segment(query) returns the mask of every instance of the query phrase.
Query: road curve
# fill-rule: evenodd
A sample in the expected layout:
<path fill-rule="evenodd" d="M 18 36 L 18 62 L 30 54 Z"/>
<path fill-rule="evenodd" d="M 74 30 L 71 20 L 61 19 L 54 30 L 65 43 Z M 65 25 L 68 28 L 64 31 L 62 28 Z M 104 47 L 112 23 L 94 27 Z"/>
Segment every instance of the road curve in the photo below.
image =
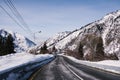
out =
<path fill-rule="evenodd" d="M 29 80 L 120 80 L 120 75 L 106 72 L 104 71 L 98 70 L 84 65 L 76 63 L 69 59 L 65 57 L 61 56 L 57 56 L 55 60 L 54 60 L 50 63 L 41 68 L 31 76 Z"/>

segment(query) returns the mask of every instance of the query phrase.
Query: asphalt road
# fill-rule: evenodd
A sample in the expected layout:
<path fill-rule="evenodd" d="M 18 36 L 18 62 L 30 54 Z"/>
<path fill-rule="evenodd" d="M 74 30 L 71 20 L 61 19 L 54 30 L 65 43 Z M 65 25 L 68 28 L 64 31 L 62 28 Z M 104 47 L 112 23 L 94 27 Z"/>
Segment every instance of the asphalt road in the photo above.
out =
<path fill-rule="evenodd" d="M 33 74 L 29 80 L 120 80 L 120 75 L 111 73 L 110 72 L 106 72 L 98 69 L 93 68 L 80 64 L 76 63 L 65 57 L 59 56 L 57 56 L 55 60 L 54 60 L 50 63 L 41 68 L 36 72 Z"/>

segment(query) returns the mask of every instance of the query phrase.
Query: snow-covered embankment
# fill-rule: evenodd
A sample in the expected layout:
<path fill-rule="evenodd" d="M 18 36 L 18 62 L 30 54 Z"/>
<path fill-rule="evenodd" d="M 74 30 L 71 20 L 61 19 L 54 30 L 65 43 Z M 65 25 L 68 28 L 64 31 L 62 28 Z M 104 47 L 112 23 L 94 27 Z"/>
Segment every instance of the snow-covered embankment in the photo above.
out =
<path fill-rule="evenodd" d="M 73 57 L 69 56 L 64 56 L 77 63 L 78 63 L 92 67 L 103 70 L 110 72 L 111 72 L 115 73 L 120 74 L 120 60 L 106 60 L 95 62 L 94 62 L 89 61 L 79 60 Z"/>
<path fill-rule="evenodd" d="M 54 56 L 49 54 L 46 54 L 42 55 L 44 54 L 36 55 L 31 54 L 27 53 L 23 53 L 25 52 L 21 53 L 11 54 L 4 56 L 0 56 L 0 79 L 11 80 L 22 80 L 27 79 L 29 75 L 32 75 L 30 74 L 40 66 L 42 66 L 42 65 L 47 63 L 54 59 Z"/>

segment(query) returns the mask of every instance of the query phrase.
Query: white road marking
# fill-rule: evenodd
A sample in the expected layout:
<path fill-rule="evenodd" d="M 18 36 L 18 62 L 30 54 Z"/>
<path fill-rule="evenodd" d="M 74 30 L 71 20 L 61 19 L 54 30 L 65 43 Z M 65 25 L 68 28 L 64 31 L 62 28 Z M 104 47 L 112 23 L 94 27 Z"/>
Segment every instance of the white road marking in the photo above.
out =
<path fill-rule="evenodd" d="M 67 64 L 66 64 L 62 61 L 64 66 L 73 74 L 79 79 L 81 80 L 85 80 L 83 78 L 78 75 L 72 70 L 69 68 Z"/>

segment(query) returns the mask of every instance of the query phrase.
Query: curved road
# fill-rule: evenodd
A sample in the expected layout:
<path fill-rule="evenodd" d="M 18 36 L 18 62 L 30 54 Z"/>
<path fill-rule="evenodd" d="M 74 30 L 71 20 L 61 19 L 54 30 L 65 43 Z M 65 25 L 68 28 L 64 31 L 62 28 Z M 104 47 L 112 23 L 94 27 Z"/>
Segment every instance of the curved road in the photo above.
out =
<path fill-rule="evenodd" d="M 59 56 L 57 56 L 55 60 L 54 60 L 50 63 L 41 68 L 36 72 L 33 74 L 29 80 L 120 80 L 120 75 L 107 72 L 95 69 L 81 64 L 76 63 L 65 57 Z"/>

